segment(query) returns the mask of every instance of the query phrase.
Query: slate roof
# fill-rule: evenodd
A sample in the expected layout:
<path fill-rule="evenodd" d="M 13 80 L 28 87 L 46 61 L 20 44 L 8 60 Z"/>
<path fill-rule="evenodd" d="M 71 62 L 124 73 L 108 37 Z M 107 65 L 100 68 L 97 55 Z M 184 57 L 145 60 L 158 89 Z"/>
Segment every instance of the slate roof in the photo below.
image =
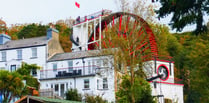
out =
<path fill-rule="evenodd" d="M 79 58 L 92 57 L 107 55 L 111 55 L 113 53 L 111 52 L 105 52 L 107 51 L 111 51 L 114 49 L 105 49 L 101 50 L 96 50 L 82 51 L 76 52 L 64 53 L 60 53 L 56 54 L 48 60 L 49 62 L 54 61 L 68 60 L 73 59 Z"/>
<path fill-rule="evenodd" d="M 45 36 L 41 36 L 43 37 L 37 37 L 24 39 L 14 40 L 9 41 L 2 45 L 0 45 L 0 50 L 4 50 L 11 49 L 21 48 L 30 47 L 43 45 L 47 44 L 47 37 Z"/>

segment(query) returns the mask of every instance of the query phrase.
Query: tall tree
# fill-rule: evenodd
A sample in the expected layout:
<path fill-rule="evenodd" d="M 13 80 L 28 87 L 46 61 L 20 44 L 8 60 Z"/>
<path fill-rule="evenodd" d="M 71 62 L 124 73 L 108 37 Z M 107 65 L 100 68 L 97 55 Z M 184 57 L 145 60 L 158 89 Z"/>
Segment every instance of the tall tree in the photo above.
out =
<path fill-rule="evenodd" d="M 158 17 L 161 18 L 165 17 L 170 14 L 173 14 L 171 19 L 170 24 L 172 28 L 172 29 L 176 29 L 176 31 L 182 31 L 183 28 L 188 25 L 195 24 L 196 24 L 196 29 L 194 33 L 197 35 L 202 32 L 206 31 L 207 29 L 205 24 L 204 23 L 203 16 L 209 14 L 209 0 L 159 0 L 162 6 L 161 6 L 159 10 L 157 10 Z"/>

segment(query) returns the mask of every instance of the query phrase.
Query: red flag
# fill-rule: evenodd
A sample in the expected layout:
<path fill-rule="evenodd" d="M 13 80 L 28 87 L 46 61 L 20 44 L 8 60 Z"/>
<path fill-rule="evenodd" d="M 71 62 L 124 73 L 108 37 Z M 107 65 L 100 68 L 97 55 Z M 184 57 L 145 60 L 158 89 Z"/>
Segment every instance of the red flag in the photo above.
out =
<path fill-rule="evenodd" d="M 80 8 L 80 4 L 77 2 L 75 2 L 76 7 Z"/>

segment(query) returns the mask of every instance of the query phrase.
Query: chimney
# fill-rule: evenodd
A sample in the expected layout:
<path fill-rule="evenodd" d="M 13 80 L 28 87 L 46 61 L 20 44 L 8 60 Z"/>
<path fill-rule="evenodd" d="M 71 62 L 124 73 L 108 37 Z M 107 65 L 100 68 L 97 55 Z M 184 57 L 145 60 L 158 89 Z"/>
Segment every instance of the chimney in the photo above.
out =
<path fill-rule="evenodd" d="M 51 27 L 51 28 L 48 29 L 47 32 L 48 48 L 48 58 L 49 58 L 56 54 L 57 53 L 63 53 L 64 52 L 60 43 L 59 38 L 59 31 Z"/>
<path fill-rule="evenodd" d="M 2 45 L 6 43 L 6 42 L 11 40 L 11 37 L 8 35 L 4 34 L 0 34 L 0 45 Z"/>
<path fill-rule="evenodd" d="M 47 40 L 51 39 L 53 37 L 57 37 L 59 35 L 59 31 L 53 28 L 49 28 L 47 31 Z"/>

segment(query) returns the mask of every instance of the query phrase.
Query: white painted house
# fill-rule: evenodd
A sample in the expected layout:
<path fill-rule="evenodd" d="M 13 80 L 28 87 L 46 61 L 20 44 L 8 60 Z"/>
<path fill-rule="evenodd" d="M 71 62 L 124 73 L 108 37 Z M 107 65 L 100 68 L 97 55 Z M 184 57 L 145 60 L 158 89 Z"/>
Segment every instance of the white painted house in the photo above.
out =
<path fill-rule="evenodd" d="M 87 94 L 94 95 L 99 95 L 110 102 L 116 102 L 115 93 L 117 89 L 117 83 L 118 83 L 116 70 L 114 68 L 114 60 L 112 55 L 102 55 L 102 49 L 98 50 L 88 50 L 88 42 L 89 32 L 95 31 L 95 27 L 105 16 L 97 13 L 94 18 L 88 19 L 73 26 L 73 34 L 71 38 L 74 39 L 71 53 L 65 53 L 61 47 L 59 41 L 59 33 L 56 29 L 50 28 L 47 31 L 46 36 L 26 39 L 16 40 L 12 40 L 8 35 L 4 34 L 0 34 L 0 69 L 12 71 L 16 71 L 23 61 L 29 64 L 36 64 L 42 68 L 40 70 L 30 73 L 40 80 L 40 95 L 45 96 L 52 96 L 56 95 L 64 98 L 64 95 L 67 90 L 71 88 L 75 88 L 83 95 Z M 148 77 L 154 77 L 160 74 L 160 75 L 164 76 L 160 79 L 158 78 L 151 82 L 152 91 L 152 95 L 158 98 L 159 103 L 163 103 L 168 100 L 170 100 L 173 102 L 183 103 L 183 84 L 176 84 L 174 80 L 174 62 L 162 60 L 151 60 L 144 63 L 144 68 L 147 72 Z M 92 42 L 100 42 L 101 38 L 96 41 Z M 89 25 L 91 25 L 93 29 L 89 29 Z"/>
<path fill-rule="evenodd" d="M 59 96 L 64 98 L 65 97 L 64 93 L 71 88 L 75 88 L 83 95 L 87 93 L 90 95 L 99 95 L 111 102 L 115 100 L 115 90 L 114 81 L 115 83 L 114 74 L 114 68 L 111 63 L 113 62 L 111 54 L 105 56 L 101 55 L 99 50 L 85 51 L 81 51 L 69 53 L 64 53 L 58 41 L 58 31 L 54 29 L 50 28 L 47 32 L 47 36 L 26 39 L 16 40 L 12 40 L 8 35 L 4 34 L 0 34 L 0 67 L 1 70 L 16 71 L 21 65 L 23 61 L 29 64 L 36 64 L 41 67 L 41 70 L 36 71 L 32 71 L 31 75 L 39 79 L 40 83 L 40 90 L 44 91 L 48 89 L 54 90 L 53 95 Z M 42 96 L 47 96 L 44 92 L 40 92 Z"/>

